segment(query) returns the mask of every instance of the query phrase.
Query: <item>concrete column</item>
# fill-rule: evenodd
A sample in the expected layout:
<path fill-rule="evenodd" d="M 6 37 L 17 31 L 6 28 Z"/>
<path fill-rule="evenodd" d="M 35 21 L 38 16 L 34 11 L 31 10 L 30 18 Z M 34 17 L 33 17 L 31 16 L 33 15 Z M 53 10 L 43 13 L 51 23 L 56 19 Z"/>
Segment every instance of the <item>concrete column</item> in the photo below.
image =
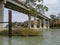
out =
<path fill-rule="evenodd" d="M 4 12 L 4 1 L 0 1 L 0 22 L 3 22 Z M 3 30 L 3 23 L 0 23 L 0 30 Z"/>
<path fill-rule="evenodd" d="M 42 28 L 42 20 L 40 18 L 40 28 Z"/>
<path fill-rule="evenodd" d="M 46 28 L 46 20 L 44 18 L 43 22 L 44 24 L 43 23 L 43 28 Z"/>
<path fill-rule="evenodd" d="M 28 18 L 29 16 L 28 24 L 28 28 L 31 29 L 31 16 L 29 14 Z"/>
<path fill-rule="evenodd" d="M 36 16 L 34 16 L 34 28 L 37 28 L 36 23 Z"/>
<path fill-rule="evenodd" d="M 48 28 L 50 28 L 49 21 L 48 22 Z"/>

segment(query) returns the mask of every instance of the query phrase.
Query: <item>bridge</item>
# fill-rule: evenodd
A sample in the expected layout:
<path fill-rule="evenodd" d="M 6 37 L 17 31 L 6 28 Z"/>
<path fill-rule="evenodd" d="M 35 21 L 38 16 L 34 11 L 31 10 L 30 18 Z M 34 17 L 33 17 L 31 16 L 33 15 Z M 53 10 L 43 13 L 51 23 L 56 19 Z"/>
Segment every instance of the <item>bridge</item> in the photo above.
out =
<path fill-rule="evenodd" d="M 27 7 L 16 1 L 12 0 L 0 0 L 0 31 L 1 30 L 3 29 L 3 23 L 1 23 L 2 22 L 3 22 L 4 17 L 3 19 L 4 15 L 4 8 L 8 8 L 9 10 L 9 15 L 10 19 L 9 17 L 9 23 L 11 27 L 11 18 L 10 20 L 11 16 L 10 17 L 12 11 L 10 10 L 14 10 L 28 15 L 29 19 L 28 24 L 28 28 L 32 28 L 31 25 L 31 16 L 33 15 L 29 15 L 30 9 Z M 40 24 L 40 28 L 45 28 L 43 29 L 49 28 L 49 22 L 50 19 L 44 15 L 38 14 L 35 16 L 34 14 L 33 18 L 34 16 L 34 28 L 37 28 L 36 22 L 36 18 L 37 18 L 41 21 L 38 22 L 40 22 L 39 26 Z M 42 25 L 43 22 L 43 27 Z M 47 24 L 48 26 L 46 26 Z"/>

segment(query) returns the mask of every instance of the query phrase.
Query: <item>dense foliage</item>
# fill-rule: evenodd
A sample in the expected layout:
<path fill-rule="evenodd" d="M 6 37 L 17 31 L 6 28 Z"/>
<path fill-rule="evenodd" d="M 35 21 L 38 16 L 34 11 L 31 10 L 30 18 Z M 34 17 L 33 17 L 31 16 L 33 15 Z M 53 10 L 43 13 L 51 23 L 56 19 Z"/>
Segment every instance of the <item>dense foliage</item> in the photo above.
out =
<path fill-rule="evenodd" d="M 50 15 L 51 20 L 50 23 L 51 28 L 60 28 L 60 15 L 57 16 L 52 14 L 53 15 Z"/>

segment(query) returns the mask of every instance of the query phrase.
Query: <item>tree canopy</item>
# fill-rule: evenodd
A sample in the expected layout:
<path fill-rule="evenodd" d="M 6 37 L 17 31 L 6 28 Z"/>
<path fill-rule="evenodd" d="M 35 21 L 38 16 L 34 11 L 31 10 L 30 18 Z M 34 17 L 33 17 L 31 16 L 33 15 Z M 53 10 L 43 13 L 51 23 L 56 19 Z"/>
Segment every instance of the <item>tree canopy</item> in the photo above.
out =
<path fill-rule="evenodd" d="M 32 13 L 34 14 L 35 11 L 37 13 L 38 11 L 41 15 L 42 14 L 46 11 L 48 11 L 48 7 L 43 5 L 43 1 L 44 0 L 26 0 L 26 4 L 25 5 L 30 8 Z M 40 5 L 40 3 L 41 1 L 42 3 Z M 38 2 L 39 4 L 35 3 Z M 34 11 L 33 12 L 33 10 L 34 10 Z"/>

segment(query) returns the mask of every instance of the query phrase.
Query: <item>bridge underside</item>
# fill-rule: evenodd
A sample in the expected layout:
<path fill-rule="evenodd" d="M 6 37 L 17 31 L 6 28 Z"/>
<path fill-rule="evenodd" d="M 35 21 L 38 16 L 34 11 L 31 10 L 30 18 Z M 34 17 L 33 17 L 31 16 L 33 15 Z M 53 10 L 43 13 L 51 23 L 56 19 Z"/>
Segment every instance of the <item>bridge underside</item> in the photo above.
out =
<path fill-rule="evenodd" d="M 30 11 L 18 6 L 19 5 L 16 5 L 12 3 L 7 1 L 7 4 L 6 2 L 5 7 L 16 11 L 26 14 L 31 16 L 35 16 L 33 15 L 30 13 L 29 14 Z M 43 16 L 39 14 L 40 15 L 37 15 L 38 18 L 42 18 L 42 19 L 46 18 L 47 19 L 46 15 L 45 18 L 43 14 Z M 28 9 L 28 8 L 27 7 L 27 9 Z M 48 17 L 48 19 L 49 19 L 49 18 Z"/>
<path fill-rule="evenodd" d="M 2 2 L 0 6 L 2 7 L 0 8 L 1 10 L 0 10 L 0 13 L 1 15 L 0 15 L 0 18 L 1 19 L 0 22 L 3 22 L 3 16 L 4 16 L 4 7 L 5 7 L 12 10 L 14 10 L 26 14 L 29 16 L 30 15 L 30 16 L 35 16 L 35 15 L 33 15 L 31 13 L 29 14 L 30 11 L 28 10 L 28 8 L 27 9 L 24 8 L 14 4 L 14 3 L 7 1 L 6 4 L 3 3 Z M 49 18 L 47 18 L 46 16 L 40 15 L 40 14 L 35 17 L 39 18 L 39 19 L 46 19 L 46 20 L 49 20 Z M 36 23 L 36 18 L 35 18 L 35 23 Z M 31 18 L 29 19 L 29 22 Z M 2 26 L 2 24 L 0 24 Z M 29 24 L 31 25 L 30 23 Z M 35 27 L 36 27 L 36 24 Z M 2 17 L 1 16 L 2 16 Z"/>
<path fill-rule="evenodd" d="M 5 5 L 5 7 L 16 11 L 26 14 L 29 14 L 29 11 L 20 7 L 13 4 L 9 2 L 8 1 Z"/>

